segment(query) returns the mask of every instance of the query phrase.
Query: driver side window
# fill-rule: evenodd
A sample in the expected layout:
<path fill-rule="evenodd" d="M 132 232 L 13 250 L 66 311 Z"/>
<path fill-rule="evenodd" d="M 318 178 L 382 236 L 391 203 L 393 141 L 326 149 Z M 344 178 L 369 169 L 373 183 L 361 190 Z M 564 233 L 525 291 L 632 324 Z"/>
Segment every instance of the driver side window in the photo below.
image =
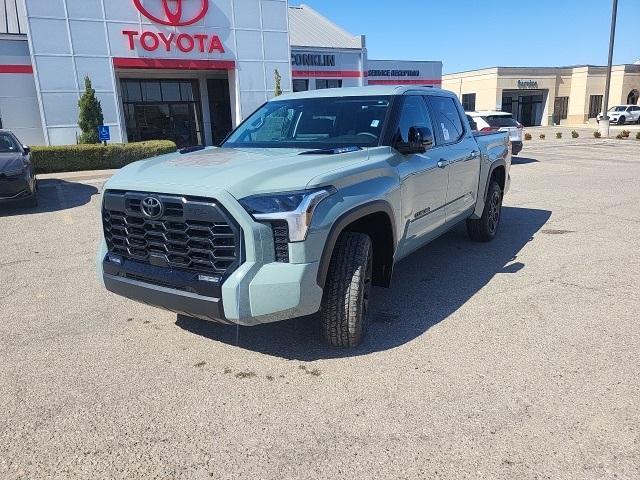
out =
<path fill-rule="evenodd" d="M 399 127 L 398 134 L 404 143 L 408 143 L 409 139 L 409 130 L 413 127 L 425 128 L 432 132 L 433 131 L 430 118 L 425 101 L 422 96 L 405 96 L 399 120 Z"/>

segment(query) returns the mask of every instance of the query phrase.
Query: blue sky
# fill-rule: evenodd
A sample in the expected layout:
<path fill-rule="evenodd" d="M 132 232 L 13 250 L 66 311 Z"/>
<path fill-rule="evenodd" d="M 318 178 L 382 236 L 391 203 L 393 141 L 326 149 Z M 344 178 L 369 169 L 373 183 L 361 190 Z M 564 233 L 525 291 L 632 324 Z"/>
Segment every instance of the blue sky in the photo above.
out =
<path fill-rule="evenodd" d="M 493 66 L 559 66 L 581 64 L 603 65 L 607 63 L 611 0 L 481 0 L 394 0 L 310 0 L 298 1 L 292 0 L 291 5 L 306 3 L 352 34 L 365 34 L 370 58 L 383 59 L 441 60 L 447 73 Z M 640 58 L 640 0 L 619 0 L 618 22 L 614 63 L 632 63 Z"/>

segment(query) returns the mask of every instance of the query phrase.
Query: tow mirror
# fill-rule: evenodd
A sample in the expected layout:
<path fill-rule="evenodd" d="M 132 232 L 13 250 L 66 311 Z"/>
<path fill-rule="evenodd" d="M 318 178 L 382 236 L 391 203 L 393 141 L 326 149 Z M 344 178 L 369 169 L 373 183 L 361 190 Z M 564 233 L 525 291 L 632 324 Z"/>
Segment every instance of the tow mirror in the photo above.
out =
<path fill-rule="evenodd" d="M 433 147 L 434 141 L 433 133 L 429 128 L 423 127 L 410 127 L 408 134 L 408 142 L 398 141 L 395 148 L 403 155 L 422 153 Z"/>

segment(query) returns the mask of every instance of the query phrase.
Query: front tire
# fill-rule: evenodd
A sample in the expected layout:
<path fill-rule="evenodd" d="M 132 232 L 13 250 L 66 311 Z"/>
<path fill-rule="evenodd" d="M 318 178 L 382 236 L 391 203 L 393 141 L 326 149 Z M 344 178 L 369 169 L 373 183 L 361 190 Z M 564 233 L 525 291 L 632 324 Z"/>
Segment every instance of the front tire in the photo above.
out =
<path fill-rule="evenodd" d="M 626 120 L 625 116 L 621 116 L 618 121 L 619 126 L 620 125 L 624 125 L 623 126 L 626 124 Z"/>
<path fill-rule="evenodd" d="M 368 321 L 369 300 L 371 292 L 373 263 L 373 251 L 371 239 L 367 234 L 347 232 L 341 235 L 334 249 L 325 286 L 321 310 L 322 329 L 325 340 L 331 345 L 337 347 L 355 347 L 360 344 L 366 333 Z"/>
<path fill-rule="evenodd" d="M 498 231 L 501 218 L 503 194 L 501 187 L 495 180 L 491 180 L 483 212 L 481 218 L 476 220 L 472 219 L 467 219 L 467 231 L 469 236 L 473 241 L 482 242 L 488 242 L 494 239 Z"/>

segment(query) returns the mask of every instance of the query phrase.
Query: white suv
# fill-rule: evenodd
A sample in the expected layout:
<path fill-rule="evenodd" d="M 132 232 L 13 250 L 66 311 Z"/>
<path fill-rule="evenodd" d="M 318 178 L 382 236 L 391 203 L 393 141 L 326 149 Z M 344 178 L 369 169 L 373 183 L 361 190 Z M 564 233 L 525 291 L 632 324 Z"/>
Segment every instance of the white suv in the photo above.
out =
<path fill-rule="evenodd" d="M 621 125 L 628 123 L 636 123 L 640 124 L 640 106 L 636 105 L 618 105 L 611 107 L 608 111 L 608 115 L 611 123 L 615 123 Z M 598 120 L 602 119 L 602 114 L 598 114 Z"/>
<path fill-rule="evenodd" d="M 472 128 L 480 132 L 492 132 L 501 131 L 508 132 L 512 147 L 512 151 L 513 155 L 518 155 L 521 151 L 523 147 L 523 125 L 514 119 L 511 113 L 498 111 L 474 111 L 465 113 L 473 122 L 470 121 Z"/>

